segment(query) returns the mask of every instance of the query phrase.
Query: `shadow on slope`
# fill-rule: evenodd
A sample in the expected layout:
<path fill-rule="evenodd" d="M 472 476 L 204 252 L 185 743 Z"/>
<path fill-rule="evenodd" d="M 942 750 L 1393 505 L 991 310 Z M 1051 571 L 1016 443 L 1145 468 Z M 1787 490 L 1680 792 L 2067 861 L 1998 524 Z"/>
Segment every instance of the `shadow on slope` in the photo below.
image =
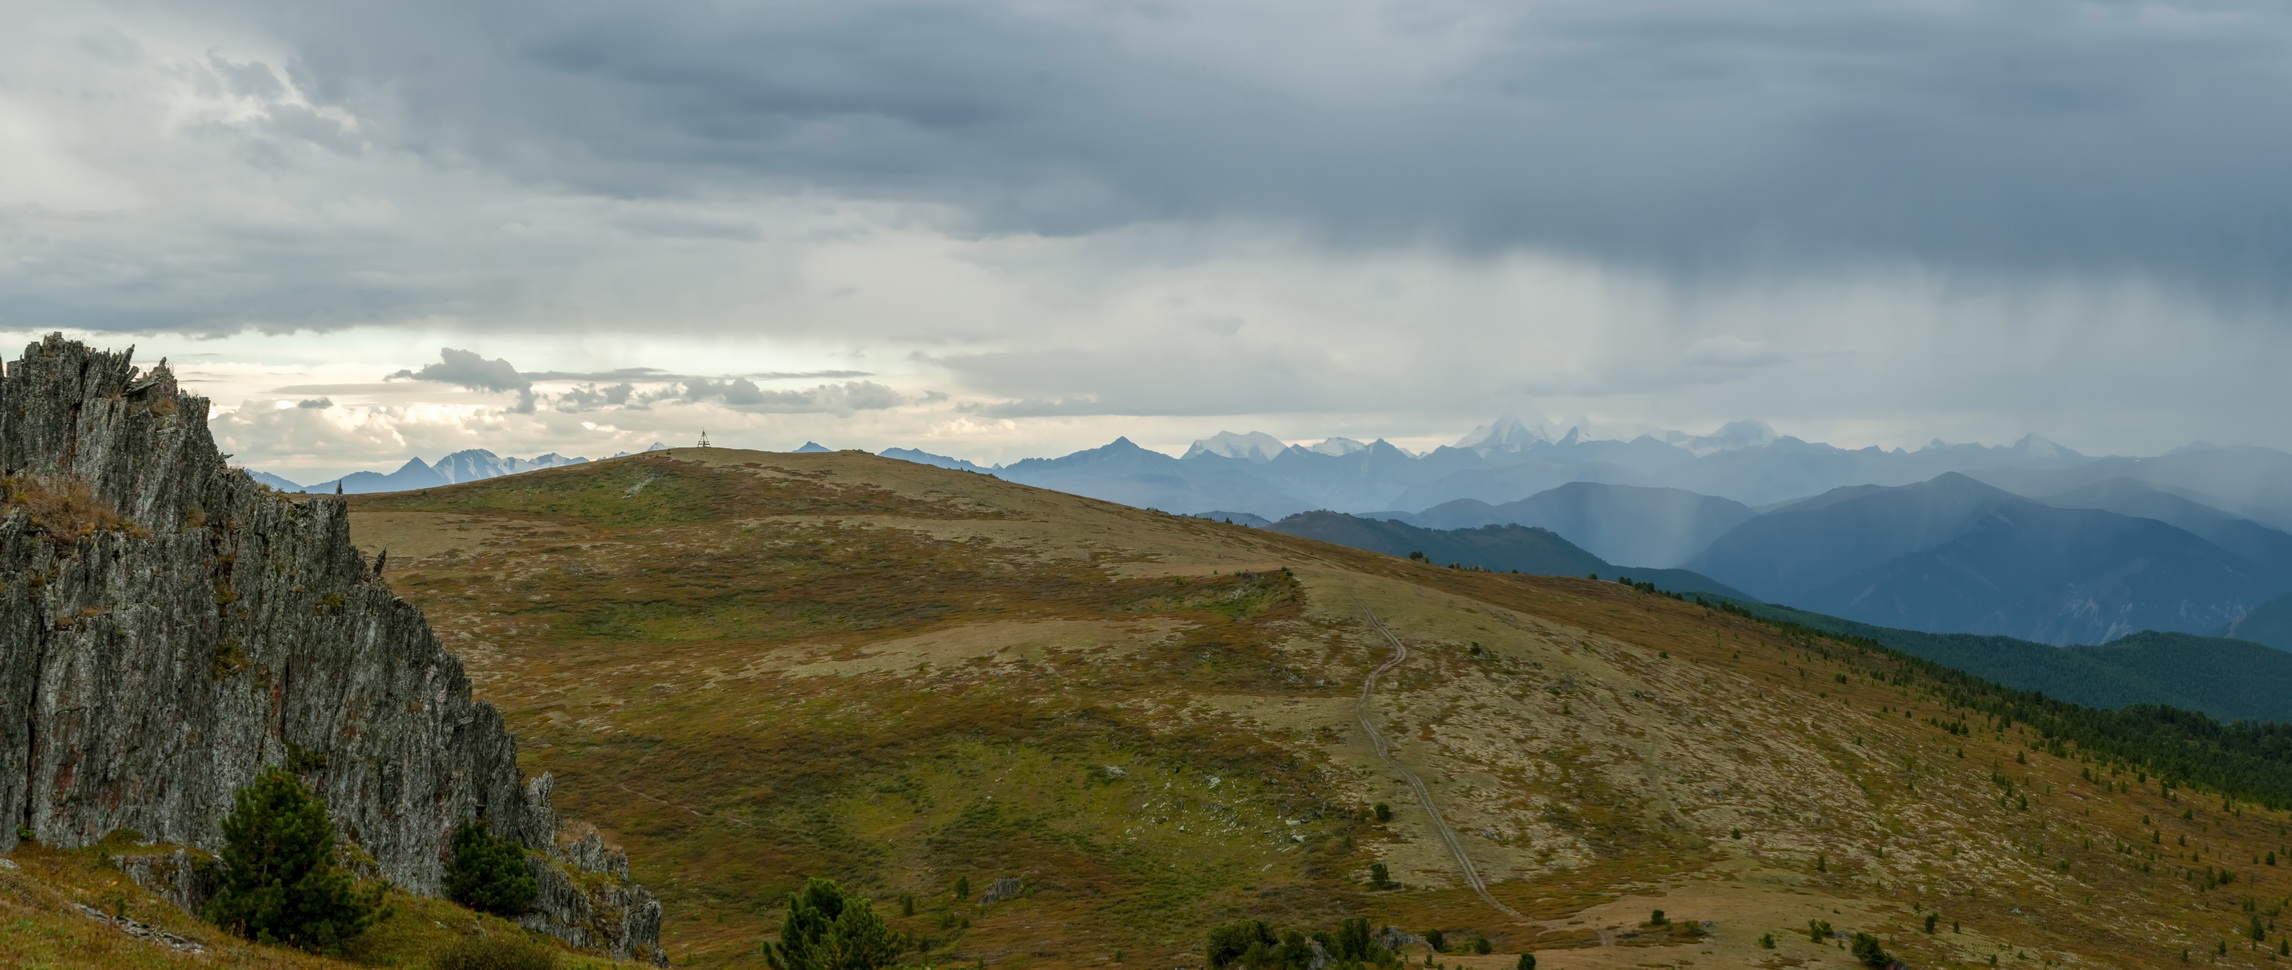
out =
<path fill-rule="evenodd" d="M 1324 511 L 1296 514 L 1264 528 L 1281 533 L 1402 557 L 1420 554 L 1429 562 L 1474 567 L 1488 571 L 1561 576 L 1613 576 L 1619 573 L 1669 589 L 1740 597 L 1742 593 L 1695 572 L 1673 569 L 1644 569 L 1614 565 L 1588 552 L 1550 530 L 1509 524 L 1450 530 L 1425 529 L 1392 519 L 1377 520 Z"/>

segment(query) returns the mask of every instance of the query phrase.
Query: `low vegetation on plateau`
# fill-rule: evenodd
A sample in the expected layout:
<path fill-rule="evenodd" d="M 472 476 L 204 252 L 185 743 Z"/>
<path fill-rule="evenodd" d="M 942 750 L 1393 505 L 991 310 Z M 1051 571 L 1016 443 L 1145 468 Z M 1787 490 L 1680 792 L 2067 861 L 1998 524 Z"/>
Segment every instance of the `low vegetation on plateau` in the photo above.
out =
<path fill-rule="evenodd" d="M 794 455 L 685 449 L 353 503 L 356 539 L 389 555 L 388 582 L 420 605 L 521 737 L 526 770 L 556 772 L 568 811 L 608 826 L 668 905 L 664 937 L 678 964 L 761 967 L 785 943 L 791 901 L 817 876 L 870 906 L 909 964 L 1278 966 L 1368 932 L 1354 959 L 1493 968 L 1673 965 L 1842 966 L 1895 958 L 1917 966 L 2270 963 L 2284 944 L 2292 837 L 2266 760 L 2223 772 L 2075 725 L 2076 709 L 2019 707 L 1996 689 L 1877 647 L 1611 582 L 1458 570 L 1016 486 L 988 477 L 850 454 Z M 1363 702 L 1363 679 L 1396 656 L 1371 612 L 1409 649 Z M 1388 765 L 1356 718 L 1364 712 L 1392 747 Z M 1483 899 L 1461 874 L 1459 850 L 1488 885 Z"/>

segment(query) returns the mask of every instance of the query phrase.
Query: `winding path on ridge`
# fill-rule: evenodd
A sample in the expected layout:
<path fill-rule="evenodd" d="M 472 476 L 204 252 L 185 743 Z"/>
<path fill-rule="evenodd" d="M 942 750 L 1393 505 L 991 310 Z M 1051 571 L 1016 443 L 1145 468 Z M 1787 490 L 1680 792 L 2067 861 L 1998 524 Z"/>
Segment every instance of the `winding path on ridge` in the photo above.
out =
<path fill-rule="evenodd" d="M 1393 756 L 1390 744 L 1375 725 L 1373 718 L 1373 695 L 1378 678 L 1406 661 L 1409 653 L 1405 643 L 1389 630 L 1366 604 L 1356 599 L 1356 604 L 1371 625 L 1395 649 L 1394 657 L 1370 671 L 1365 679 L 1355 709 L 1357 723 L 1369 739 L 1378 758 L 1405 779 L 1420 807 L 1453 857 L 1466 883 L 1491 907 L 1525 922 L 1525 916 L 1493 897 L 1458 836 L 1439 811 L 1425 782 L 1414 772 L 1404 766 Z"/>

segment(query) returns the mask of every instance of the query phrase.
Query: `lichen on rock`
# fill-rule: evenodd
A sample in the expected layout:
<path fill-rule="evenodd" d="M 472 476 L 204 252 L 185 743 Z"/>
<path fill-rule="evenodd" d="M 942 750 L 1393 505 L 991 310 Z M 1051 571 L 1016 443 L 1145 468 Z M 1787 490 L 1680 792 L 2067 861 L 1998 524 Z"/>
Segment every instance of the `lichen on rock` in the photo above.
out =
<path fill-rule="evenodd" d="M 333 497 L 298 500 L 270 491 L 225 463 L 206 426 L 208 401 L 182 392 L 165 364 L 139 375 L 127 353 L 108 353 L 50 335 L 0 372 L 0 820 L 0 854 L 14 849 L 20 828 L 45 845 L 83 847 L 126 829 L 158 842 L 214 851 L 234 792 L 268 766 L 287 767 L 325 799 L 341 833 L 373 859 L 377 873 L 412 893 L 439 894 L 454 826 L 477 816 L 530 849 L 544 888 L 542 906 L 525 921 L 572 944 L 620 957 L 659 959 L 659 902 L 629 879 L 625 856 L 581 839 L 561 840 L 548 777 L 522 778 L 514 740 L 494 707 L 474 699 L 461 663 L 437 641 L 419 610 L 391 593 L 351 542 L 346 506 Z"/>

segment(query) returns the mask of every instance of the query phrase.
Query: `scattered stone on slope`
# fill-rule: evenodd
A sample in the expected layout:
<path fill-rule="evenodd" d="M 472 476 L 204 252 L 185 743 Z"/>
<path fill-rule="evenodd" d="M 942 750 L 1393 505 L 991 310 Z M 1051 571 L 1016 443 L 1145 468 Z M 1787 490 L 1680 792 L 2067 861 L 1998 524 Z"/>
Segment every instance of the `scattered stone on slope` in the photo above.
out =
<path fill-rule="evenodd" d="M 93 907 L 83 904 L 74 904 L 82 913 L 111 926 L 132 937 L 145 940 L 182 952 L 193 954 L 205 954 L 205 946 L 195 941 L 124 916 L 113 916 Z"/>
<path fill-rule="evenodd" d="M 1023 889 L 1022 881 L 1015 877 L 1002 877 L 993 881 L 987 888 L 982 897 L 982 904 L 993 904 L 1018 897 Z"/>
<path fill-rule="evenodd" d="M 372 858 L 374 872 L 415 894 L 439 894 L 453 827 L 477 816 L 524 845 L 545 893 L 526 925 L 614 957 L 661 960 L 658 901 L 628 878 L 626 857 L 588 836 L 561 840 L 547 774 L 526 782 L 517 767 L 515 742 L 492 705 L 475 701 L 461 662 L 439 644 L 419 611 L 391 593 L 351 543 L 347 510 L 338 498 L 292 500 L 227 467 L 206 427 L 208 401 L 182 392 L 165 364 L 139 375 L 127 354 L 97 351 L 55 335 L 32 345 L 0 380 L 0 644 L 0 854 L 14 849 L 20 828 L 45 845 L 79 848 L 126 829 L 157 842 L 215 851 L 234 792 L 267 767 L 287 767 L 325 799 L 342 835 Z"/>
<path fill-rule="evenodd" d="M 168 852 L 113 855 L 109 861 L 140 887 L 190 912 L 197 913 L 220 889 L 220 866 L 210 854 L 194 850 L 178 848 Z"/>

